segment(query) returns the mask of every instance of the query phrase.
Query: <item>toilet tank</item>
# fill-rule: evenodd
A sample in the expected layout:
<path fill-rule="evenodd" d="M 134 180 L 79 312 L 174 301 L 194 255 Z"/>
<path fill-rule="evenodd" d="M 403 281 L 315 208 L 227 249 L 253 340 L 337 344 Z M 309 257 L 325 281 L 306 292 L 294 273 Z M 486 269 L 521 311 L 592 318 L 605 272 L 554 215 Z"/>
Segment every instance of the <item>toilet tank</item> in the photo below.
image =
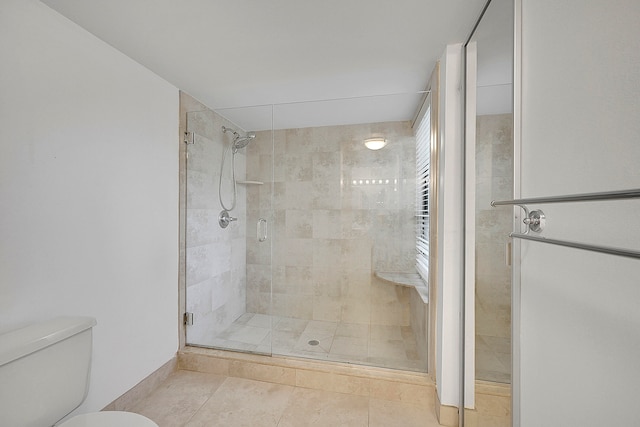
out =
<path fill-rule="evenodd" d="M 0 426 L 23 427 L 39 427 L 52 426 L 80 405 L 86 397 L 88 391 L 92 348 L 92 327 L 96 325 L 96 319 L 89 317 L 60 317 L 48 321 L 34 324 L 0 335 Z"/>

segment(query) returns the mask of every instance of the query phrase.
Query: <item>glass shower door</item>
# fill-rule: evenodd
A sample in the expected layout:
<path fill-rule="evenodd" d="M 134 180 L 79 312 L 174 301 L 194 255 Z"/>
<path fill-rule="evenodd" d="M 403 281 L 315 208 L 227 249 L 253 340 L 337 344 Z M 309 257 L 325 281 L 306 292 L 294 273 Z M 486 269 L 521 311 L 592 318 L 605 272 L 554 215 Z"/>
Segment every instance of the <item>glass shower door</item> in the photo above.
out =
<path fill-rule="evenodd" d="M 274 210 L 275 214 L 273 248 L 273 354 L 284 356 L 425 372 L 427 366 L 426 329 L 425 313 L 429 306 L 416 287 L 387 277 L 415 277 L 415 255 L 416 143 L 411 121 L 415 114 L 414 109 L 384 114 L 391 105 L 419 105 L 424 93 L 411 93 L 341 100 L 330 100 L 274 105 Z M 372 122 L 370 116 L 348 121 L 344 111 L 377 111 L 380 119 Z M 382 146 L 371 148 L 364 143 L 373 140 L 380 142 Z"/>
<path fill-rule="evenodd" d="M 423 372 L 427 370 L 427 285 L 406 280 L 415 276 L 416 142 L 412 126 L 413 108 L 391 117 L 390 121 L 344 123 L 339 113 L 346 108 L 360 111 L 400 104 L 419 105 L 424 96 L 423 92 L 357 99 L 311 102 L 188 113 L 187 130 L 193 134 L 193 143 L 188 145 L 186 232 L 186 305 L 195 322 L 187 327 L 187 344 L 240 351 L 325 360 Z M 219 227 L 218 216 L 225 207 L 233 219 L 226 228 Z M 376 151 L 364 144 L 373 137 L 386 143 Z M 235 160 L 236 205 L 230 210 L 233 193 L 233 166 Z M 326 111 L 336 111 L 336 117 L 327 116 Z"/>
<path fill-rule="evenodd" d="M 256 113 L 270 116 L 270 107 L 265 111 L 242 112 L 255 120 L 240 124 L 235 119 L 236 110 L 205 110 L 187 113 L 187 128 L 185 266 L 186 306 L 189 323 L 186 328 L 186 344 L 264 354 L 271 354 L 271 244 L 268 227 L 271 222 L 271 189 L 269 183 L 272 172 L 271 159 L 260 153 L 271 153 L 273 144 L 269 121 L 262 121 L 266 126 L 260 126 L 255 119 Z M 256 293 L 246 291 L 255 287 L 260 289 L 260 298 L 249 298 Z"/>

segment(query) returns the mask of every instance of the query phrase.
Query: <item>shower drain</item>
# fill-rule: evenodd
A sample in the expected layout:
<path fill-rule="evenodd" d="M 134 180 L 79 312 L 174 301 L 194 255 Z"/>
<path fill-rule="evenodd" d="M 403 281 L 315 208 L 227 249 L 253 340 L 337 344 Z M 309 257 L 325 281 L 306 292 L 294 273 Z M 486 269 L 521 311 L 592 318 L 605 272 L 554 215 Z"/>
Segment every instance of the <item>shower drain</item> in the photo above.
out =
<path fill-rule="evenodd" d="M 312 346 L 316 346 L 319 345 L 319 341 L 315 340 L 312 340 L 308 341 L 308 344 Z"/>

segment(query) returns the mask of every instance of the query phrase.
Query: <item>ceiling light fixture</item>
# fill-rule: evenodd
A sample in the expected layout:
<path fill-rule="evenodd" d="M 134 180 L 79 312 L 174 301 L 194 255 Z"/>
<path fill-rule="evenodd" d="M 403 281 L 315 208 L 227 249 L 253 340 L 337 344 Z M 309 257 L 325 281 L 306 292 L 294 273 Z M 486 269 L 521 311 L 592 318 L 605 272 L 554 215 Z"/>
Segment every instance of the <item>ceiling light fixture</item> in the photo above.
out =
<path fill-rule="evenodd" d="M 378 150 L 382 148 L 387 145 L 387 140 L 383 138 L 369 138 L 364 141 L 365 146 L 369 149 L 372 150 Z"/>

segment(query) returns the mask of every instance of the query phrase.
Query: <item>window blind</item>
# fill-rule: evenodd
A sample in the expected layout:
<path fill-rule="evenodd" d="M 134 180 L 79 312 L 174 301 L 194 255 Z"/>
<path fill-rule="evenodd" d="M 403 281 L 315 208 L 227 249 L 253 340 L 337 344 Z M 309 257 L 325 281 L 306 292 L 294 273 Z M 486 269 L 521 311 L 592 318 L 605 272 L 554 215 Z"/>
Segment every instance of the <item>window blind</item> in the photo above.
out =
<path fill-rule="evenodd" d="M 416 199 L 416 269 L 425 281 L 428 281 L 429 261 L 429 203 L 430 169 L 431 133 L 431 107 L 428 105 L 425 113 L 420 120 L 416 132 L 416 177 L 417 181 L 416 190 L 417 190 Z"/>

